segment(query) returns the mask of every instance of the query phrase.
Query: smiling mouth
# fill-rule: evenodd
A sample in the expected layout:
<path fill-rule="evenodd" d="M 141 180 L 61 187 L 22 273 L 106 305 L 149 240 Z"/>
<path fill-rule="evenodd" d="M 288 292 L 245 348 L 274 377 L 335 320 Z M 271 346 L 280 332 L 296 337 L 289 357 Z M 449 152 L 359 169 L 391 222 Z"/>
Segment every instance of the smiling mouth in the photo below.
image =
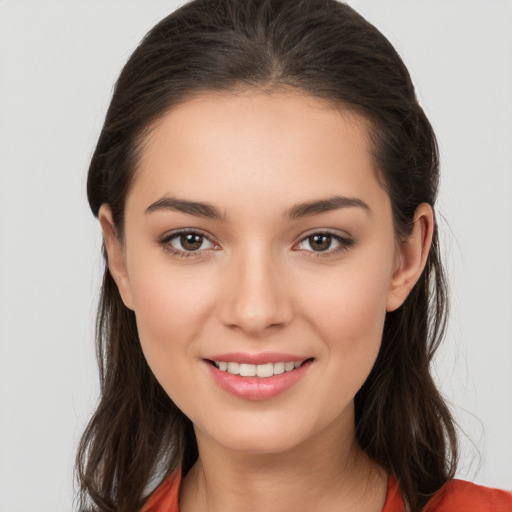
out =
<path fill-rule="evenodd" d="M 312 358 L 298 361 L 279 362 L 260 364 L 255 364 L 221 361 L 207 360 L 210 364 L 219 370 L 234 375 L 238 375 L 242 377 L 252 377 L 267 378 L 285 373 L 290 372 L 299 368 L 305 363 L 314 359 Z"/>

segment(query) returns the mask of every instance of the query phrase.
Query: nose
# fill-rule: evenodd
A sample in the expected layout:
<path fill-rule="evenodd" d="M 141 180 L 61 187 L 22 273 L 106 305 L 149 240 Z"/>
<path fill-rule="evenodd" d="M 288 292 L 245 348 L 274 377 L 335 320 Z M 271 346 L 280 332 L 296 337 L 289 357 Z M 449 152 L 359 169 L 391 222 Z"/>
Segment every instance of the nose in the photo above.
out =
<path fill-rule="evenodd" d="M 276 262 L 272 255 L 262 249 L 247 251 L 243 254 L 233 258 L 229 265 L 229 269 L 223 283 L 224 292 L 218 306 L 220 317 L 223 324 L 231 329 L 237 329 L 252 337 L 259 337 L 283 327 L 289 323 L 293 317 L 293 306 L 286 280 L 285 273 Z"/>

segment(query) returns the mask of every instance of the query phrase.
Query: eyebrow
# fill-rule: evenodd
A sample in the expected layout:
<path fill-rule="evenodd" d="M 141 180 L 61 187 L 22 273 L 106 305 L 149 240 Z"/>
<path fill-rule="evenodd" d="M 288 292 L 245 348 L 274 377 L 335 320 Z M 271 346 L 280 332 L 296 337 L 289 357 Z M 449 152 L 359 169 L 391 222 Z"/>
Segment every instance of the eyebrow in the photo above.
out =
<path fill-rule="evenodd" d="M 216 207 L 210 204 L 201 202 L 192 201 L 164 196 L 153 203 L 145 210 L 145 214 L 161 210 L 170 210 L 182 212 L 190 215 L 220 220 L 225 220 L 226 215 L 221 213 Z"/>
<path fill-rule="evenodd" d="M 361 208 L 367 211 L 371 216 L 371 209 L 365 202 L 358 198 L 354 198 L 342 196 L 333 196 L 325 199 L 316 200 L 300 203 L 294 205 L 284 213 L 284 218 L 293 220 L 309 216 L 316 215 L 339 209 L 354 207 Z M 202 217 L 219 220 L 226 220 L 227 216 L 211 204 L 207 203 L 187 200 L 165 196 L 152 203 L 145 211 L 145 214 L 162 210 L 170 210 L 182 212 L 193 216 Z"/>
<path fill-rule="evenodd" d="M 342 196 L 333 196 L 328 198 L 301 203 L 295 205 L 285 212 L 284 217 L 290 219 L 297 219 L 308 216 L 315 215 L 339 209 L 354 207 L 361 208 L 367 211 L 368 214 L 371 215 L 371 210 L 367 203 L 358 198 L 354 198 Z"/>

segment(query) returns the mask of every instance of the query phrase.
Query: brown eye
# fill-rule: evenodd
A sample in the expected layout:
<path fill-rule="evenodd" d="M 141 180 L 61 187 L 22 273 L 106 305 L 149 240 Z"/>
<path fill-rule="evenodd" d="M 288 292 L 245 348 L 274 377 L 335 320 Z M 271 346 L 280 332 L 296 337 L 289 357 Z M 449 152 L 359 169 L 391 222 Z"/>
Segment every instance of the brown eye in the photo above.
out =
<path fill-rule="evenodd" d="M 159 242 L 162 247 L 176 255 L 184 255 L 201 254 L 202 250 L 214 249 L 216 246 L 209 238 L 201 233 L 193 231 L 183 231 L 166 236 Z"/>
<path fill-rule="evenodd" d="M 189 233 L 180 235 L 180 241 L 181 245 L 185 250 L 190 251 L 194 251 L 199 249 L 203 243 L 203 236 L 193 233 Z"/>
<path fill-rule="evenodd" d="M 321 234 L 316 234 L 308 237 L 309 244 L 312 250 L 320 252 L 324 251 L 330 248 L 332 241 L 332 236 L 328 234 L 319 233 Z"/>
<path fill-rule="evenodd" d="M 308 252 L 317 254 L 319 256 L 322 252 L 326 256 L 336 254 L 351 247 L 354 243 L 353 239 L 340 236 L 340 235 L 328 232 L 316 232 L 302 239 L 298 245 L 298 249 Z"/>

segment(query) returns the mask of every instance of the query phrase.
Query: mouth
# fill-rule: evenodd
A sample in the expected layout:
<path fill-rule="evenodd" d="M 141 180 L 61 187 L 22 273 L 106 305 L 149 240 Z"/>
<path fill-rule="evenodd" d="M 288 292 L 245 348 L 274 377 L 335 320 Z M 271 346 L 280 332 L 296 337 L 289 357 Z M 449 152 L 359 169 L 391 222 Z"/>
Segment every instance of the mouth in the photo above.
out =
<path fill-rule="evenodd" d="M 303 359 L 304 360 L 288 361 L 270 362 L 262 364 L 256 364 L 242 363 L 234 361 L 225 361 L 205 360 L 210 364 L 219 370 L 234 375 L 238 375 L 242 377 L 257 377 L 262 379 L 271 377 L 294 371 L 299 368 L 304 364 L 313 360 L 313 358 Z"/>
<path fill-rule="evenodd" d="M 203 360 L 213 381 L 225 391 L 238 398 L 256 401 L 267 400 L 283 393 L 294 386 L 305 377 L 314 362 L 314 358 L 299 359 L 295 356 L 268 354 L 253 356 L 245 354 L 226 354 L 215 358 Z"/>

